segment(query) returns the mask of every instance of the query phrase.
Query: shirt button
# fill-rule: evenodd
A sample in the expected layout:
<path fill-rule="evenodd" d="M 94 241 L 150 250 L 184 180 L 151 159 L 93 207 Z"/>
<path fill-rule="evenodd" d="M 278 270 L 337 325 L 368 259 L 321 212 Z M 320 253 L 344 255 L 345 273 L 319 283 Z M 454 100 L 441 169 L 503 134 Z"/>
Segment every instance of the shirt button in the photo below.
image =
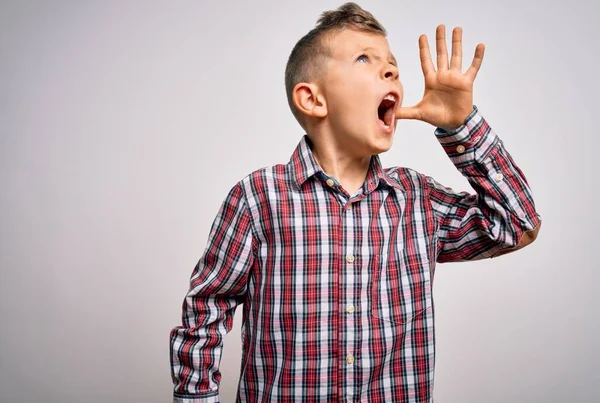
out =
<path fill-rule="evenodd" d="M 353 204 L 349 203 L 346 208 L 347 210 L 351 210 L 352 209 L 352 205 Z"/>
<path fill-rule="evenodd" d="M 503 180 L 503 174 L 500 172 L 499 172 L 495 174 L 494 179 L 497 181 L 495 182 L 499 182 Z"/>
<path fill-rule="evenodd" d="M 346 356 L 346 360 L 347 364 L 351 365 L 352 364 L 354 363 L 354 356 L 353 356 L 349 354 L 349 355 Z"/>
<path fill-rule="evenodd" d="M 465 149 L 466 148 L 462 145 L 458 145 L 456 149 L 457 152 L 460 153 L 464 153 Z"/>
<path fill-rule="evenodd" d="M 355 258 L 353 254 L 348 254 L 350 255 L 347 255 L 346 259 L 348 263 L 350 263 L 354 262 Z"/>
<path fill-rule="evenodd" d="M 346 309 L 347 313 L 351 314 L 355 312 L 355 306 L 352 304 L 348 304 L 350 305 L 347 305 Z"/>
<path fill-rule="evenodd" d="M 330 187 L 334 185 L 336 183 L 331 179 L 327 179 L 326 183 L 330 186 Z"/>

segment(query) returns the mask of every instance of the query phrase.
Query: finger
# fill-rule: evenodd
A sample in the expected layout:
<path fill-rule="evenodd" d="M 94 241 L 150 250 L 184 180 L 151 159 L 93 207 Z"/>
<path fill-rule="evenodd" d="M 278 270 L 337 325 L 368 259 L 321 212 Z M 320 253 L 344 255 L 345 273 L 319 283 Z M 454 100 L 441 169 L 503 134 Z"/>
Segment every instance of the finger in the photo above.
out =
<path fill-rule="evenodd" d="M 430 73 L 434 73 L 435 69 L 432 61 L 429 47 L 427 38 L 425 34 L 419 36 L 420 60 L 423 73 L 426 77 Z"/>
<path fill-rule="evenodd" d="M 475 53 L 473 60 L 471 65 L 465 74 L 471 81 L 474 81 L 481 66 L 484 55 L 485 50 L 485 46 L 482 42 L 476 46 Z"/>
<path fill-rule="evenodd" d="M 453 31 L 452 42 L 452 55 L 450 63 L 450 68 L 458 70 L 460 73 L 462 70 L 462 27 L 455 27 Z"/>
<path fill-rule="evenodd" d="M 396 114 L 395 115 L 396 119 L 416 119 L 421 120 L 421 113 L 419 109 L 415 106 L 411 106 L 413 107 L 401 107 L 396 110 Z"/>
<path fill-rule="evenodd" d="M 448 70 L 448 60 L 446 43 L 445 32 L 445 26 L 442 24 L 437 27 L 436 32 L 436 39 L 437 61 L 437 67 L 438 71 L 443 70 Z"/>

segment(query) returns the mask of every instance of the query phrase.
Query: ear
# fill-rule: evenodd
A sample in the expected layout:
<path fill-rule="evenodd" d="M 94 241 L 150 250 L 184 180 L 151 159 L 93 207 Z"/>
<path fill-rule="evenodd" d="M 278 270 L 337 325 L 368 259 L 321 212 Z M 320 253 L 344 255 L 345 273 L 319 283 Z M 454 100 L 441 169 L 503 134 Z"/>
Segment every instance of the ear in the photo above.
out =
<path fill-rule="evenodd" d="M 319 90 L 319 88 L 316 84 L 310 83 L 299 83 L 293 88 L 292 97 L 295 106 L 304 115 L 322 118 L 327 115 L 327 107 L 325 99 Z"/>

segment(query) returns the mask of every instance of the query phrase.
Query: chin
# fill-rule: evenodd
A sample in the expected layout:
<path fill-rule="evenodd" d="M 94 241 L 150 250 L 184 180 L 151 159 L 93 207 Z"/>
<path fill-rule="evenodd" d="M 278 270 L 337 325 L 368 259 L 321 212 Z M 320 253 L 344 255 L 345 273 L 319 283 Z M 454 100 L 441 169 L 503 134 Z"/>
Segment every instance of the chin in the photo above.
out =
<path fill-rule="evenodd" d="M 386 152 L 390 149 L 391 149 L 393 142 L 393 135 L 389 137 L 384 139 L 378 139 L 377 141 L 373 142 L 371 149 L 371 154 L 380 154 Z"/>

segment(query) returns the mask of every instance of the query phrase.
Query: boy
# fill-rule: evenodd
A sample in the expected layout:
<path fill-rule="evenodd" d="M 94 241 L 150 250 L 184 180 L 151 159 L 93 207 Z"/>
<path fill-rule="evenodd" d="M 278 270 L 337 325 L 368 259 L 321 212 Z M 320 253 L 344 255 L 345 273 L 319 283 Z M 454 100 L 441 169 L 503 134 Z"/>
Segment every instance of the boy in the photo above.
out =
<path fill-rule="evenodd" d="M 323 13 L 316 27 L 297 43 L 288 60 L 285 79 L 290 109 L 306 132 L 288 162 L 255 171 L 233 186 L 222 205 L 211 229 L 208 244 L 192 274 L 190 288 L 183 304 L 183 324 L 170 331 L 174 402 L 218 402 L 219 368 L 223 337 L 231 328 L 236 305 L 243 303 L 243 352 L 237 402 L 432 402 L 434 363 L 434 313 L 431 289 L 436 262 L 466 261 L 494 257 L 520 249 L 535 240 L 541 224 L 525 177 L 472 101 L 473 82 L 483 59 L 484 45 L 478 44 L 473 62 L 465 74 L 461 74 L 461 29 L 453 29 L 452 57 L 448 66 L 444 25 L 437 27 L 437 72 L 434 68 L 425 34 L 419 38 L 422 68 L 425 78 L 425 96 L 415 107 L 402 108 L 403 91 L 396 64 L 386 39 L 386 31 L 371 14 L 350 2 L 333 11 Z M 407 167 L 382 168 L 378 155 L 391 147 L 397 119 L 418 119 L 436 126 L 435 135 L 457 169 L 469 180 L 477 194 L 458 193 Z"/>

